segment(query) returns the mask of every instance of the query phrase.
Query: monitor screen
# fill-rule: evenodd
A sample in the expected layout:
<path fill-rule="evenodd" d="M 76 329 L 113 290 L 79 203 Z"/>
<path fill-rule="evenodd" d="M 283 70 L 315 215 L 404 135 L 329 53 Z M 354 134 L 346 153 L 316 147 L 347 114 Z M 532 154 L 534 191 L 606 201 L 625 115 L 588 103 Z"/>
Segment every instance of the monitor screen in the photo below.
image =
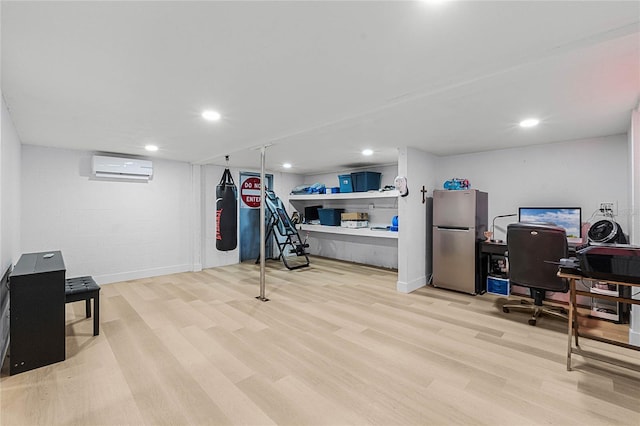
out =
<path fill-rule="evenodd" d="M 519 222 L 527 222 L 550 223 L 565 229 L 568 241 L 577 243 L 581 242 L 582 237 L 581 232 L 581 208 L 575 207 L 521 207 L 519 210 Z"/>

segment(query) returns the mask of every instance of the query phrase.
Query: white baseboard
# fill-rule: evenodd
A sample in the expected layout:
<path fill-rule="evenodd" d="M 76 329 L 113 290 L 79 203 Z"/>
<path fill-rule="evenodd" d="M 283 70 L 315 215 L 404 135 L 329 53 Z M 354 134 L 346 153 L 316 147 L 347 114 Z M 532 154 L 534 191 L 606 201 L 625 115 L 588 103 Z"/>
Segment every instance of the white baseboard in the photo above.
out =
<path fill-rule="evenodd" d="M 639 346 L 640 348 L 640 331 L 635 331 L 631 328 L 629 331 L 629 343 L 630 345 Z"/>
<path fill-rule="evenodd" d="M 178 265 L 134 271 L 100 275 L 94 275 L 93 278 L 99 285 L 131 280 L 146 278 L 184 272 L 190 272 L 194 269 L 194 265 L 190 264 L 186 264 L 182 265 Z"/>
<path fill-rule="evenodd" d="M 640 305 L 632 305 L 630 314 L 629 323 L 629 344 L 636 346 L 640 346 Z M 633 299 L 640 300 L 640 294 L 637 294 L 633 296 L 632 295 Z"/>
<path fill-rule="evenodd" d="M 193 273 L 194 272 L 198 272 L 202 271 L 202 264 L 194 264 L 192 268 Z"/>
<path fill-rule="evenodd" d="M 403 293 L 410 293 L 426 285 L 427 280 L 426 276 L 422 276 L 409 282 L 405 282 L 397 281 L 397 291 Z"/>

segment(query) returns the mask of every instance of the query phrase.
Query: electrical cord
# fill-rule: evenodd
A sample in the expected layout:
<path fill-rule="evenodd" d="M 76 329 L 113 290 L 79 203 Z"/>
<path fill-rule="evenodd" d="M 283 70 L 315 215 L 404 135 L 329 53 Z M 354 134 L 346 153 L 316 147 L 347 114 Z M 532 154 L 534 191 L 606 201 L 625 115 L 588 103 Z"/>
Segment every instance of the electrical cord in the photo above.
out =
<path fill-rule="evenodd" d="M 581 279 L 578 281 L 580 285 L 582 285 L 583 288 L 581 289 L 586 290 L 590 290 L 591 288 L 591 284 L 586 282 L 587 280 L 583 279 Z M 588 281 L 592 281 L 590 280 L 588 280 Z"/>
<path fill-rule="evenodd" d="M 603 209 L 596 209 L 589 218 L 586 222 L 591 224 L 593 219 L 598 215 L 600 215 L 604 217 L 612 220 L 614 219 L 614 215 L 612 211 L 611 210 Z"/>

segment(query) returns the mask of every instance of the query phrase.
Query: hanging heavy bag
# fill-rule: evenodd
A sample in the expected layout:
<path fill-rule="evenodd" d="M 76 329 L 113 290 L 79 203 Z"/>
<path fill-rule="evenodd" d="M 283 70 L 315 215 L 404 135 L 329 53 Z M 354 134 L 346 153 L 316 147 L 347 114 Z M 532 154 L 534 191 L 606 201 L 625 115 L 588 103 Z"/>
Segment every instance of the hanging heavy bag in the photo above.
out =
<path fill-rule="evenodd" d="M 219 183 L 216 188 L 216 248 L 220 251 L 227 251 L 234 250 L 237 246 L 237 189 L 235 185 L 231 174 L 228 168 L 226 168 Z"/>

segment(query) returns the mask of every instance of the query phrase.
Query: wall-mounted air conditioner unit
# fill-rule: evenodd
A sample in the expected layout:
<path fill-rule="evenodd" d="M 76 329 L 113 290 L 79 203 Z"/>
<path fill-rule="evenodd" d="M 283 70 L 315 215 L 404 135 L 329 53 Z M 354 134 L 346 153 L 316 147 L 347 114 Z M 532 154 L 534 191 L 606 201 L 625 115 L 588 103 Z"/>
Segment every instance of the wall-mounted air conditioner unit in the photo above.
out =
<path fill-rule="evenodd" d="M 152 176 L 153 172 L 152 162 L 148 160 L 94 155 L 92 159 L 92 172 L 95 177 L 104 178 L 148 180 Z"/>

